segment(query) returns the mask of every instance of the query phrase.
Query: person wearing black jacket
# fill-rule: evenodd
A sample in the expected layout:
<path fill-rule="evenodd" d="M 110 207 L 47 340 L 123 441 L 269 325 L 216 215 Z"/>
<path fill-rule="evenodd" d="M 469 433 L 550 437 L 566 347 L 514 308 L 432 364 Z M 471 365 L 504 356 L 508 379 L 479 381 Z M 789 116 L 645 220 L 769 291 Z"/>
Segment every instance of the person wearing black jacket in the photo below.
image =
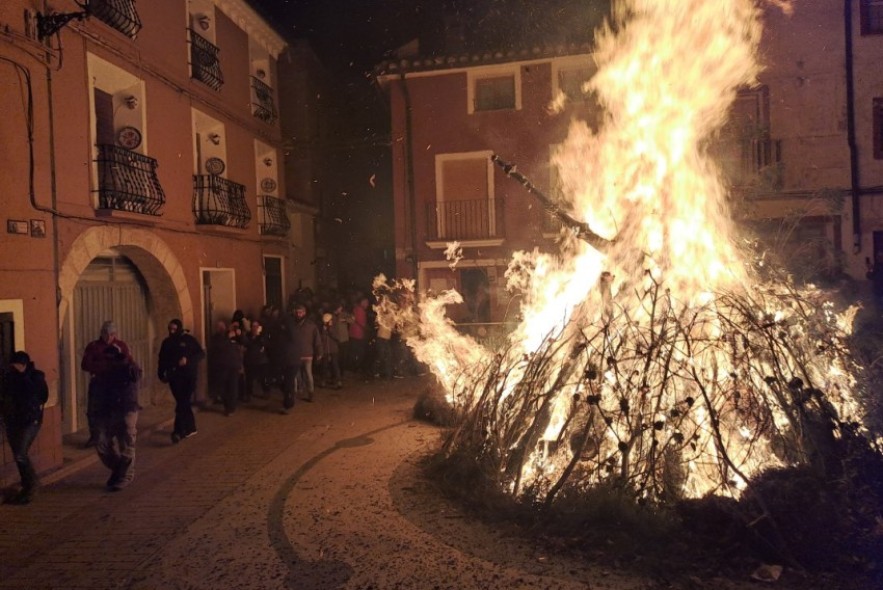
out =
<path fill-rule="evenodd" d="M 4 375 L 3 399 L 4 419 L 8 441 L 21 477 L 21 490 L 5 501 L 12 504 L 29 504 L 38 485 L 37 475 L 28 455 L 30 447 L 36 438 L 42 423 L 44 405 L 48 399 L 48 388 L 44 373 L 37 369 L 26 352 L 18 351 L 11 356 L 9 369 Z"/>
<path fill-rule="evenodd" d="M 168 383 L 176 404 L 174 425 L 171 440 L 176 443 L 195 434 L 197 430 L 192 405 L 197 383 L 198 364 L 205 354 L 199 342 L 191 335 L 184 331 L 182 321 L 176 318 L 171 320 L 168 326 L 169 336 L 163 340 L 159 354 L 157 371 L 158 377 L 163 383 Z"/>
<path fill-rule="evenodd" d="M 111 491 L 118 491 L 128 486 L 134 478 L 135 449 L 138 415 L 141 408 L 138 402 L 138 382 L 142 375 L 142 370 L 132 357 L 120 348 L 113 346 L 105 348 L 105 387 L 100 398 L 96 400 L 96 422 L 98 437 L 96 451 L 103 464 L 111 470 L 111 475 L 106 484 Z"/>

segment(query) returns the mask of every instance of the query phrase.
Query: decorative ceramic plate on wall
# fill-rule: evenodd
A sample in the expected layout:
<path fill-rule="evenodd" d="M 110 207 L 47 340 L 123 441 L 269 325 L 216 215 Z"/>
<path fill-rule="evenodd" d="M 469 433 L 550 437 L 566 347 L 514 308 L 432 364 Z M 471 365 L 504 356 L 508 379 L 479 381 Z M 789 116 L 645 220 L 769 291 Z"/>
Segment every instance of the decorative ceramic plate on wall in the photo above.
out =
<path fill-rule="evenodd" d="M 263 178 L 260 185 L 262 190 L 266 193 L 270 193 L 276 190 L 277 186 L 277 182 L 271 178 Z"/>
<path fill-rule="evenodd" d="M 223 160 L 219 158 L 215 157 L 210 157 L 205 162 L 205 168 L 207 172 L 211 175 L 219 175 L 223 173 L 225 169 L 225 164 Z"/>
<path fill-rule="evenodd" d="M 122 147 L 129 150 L 133 150 L 140 146 L 142 139 L 141 132 L 136 128 L 129 126 L 124 126 L 118 132 L 116 138 L 117 144 Z"/>

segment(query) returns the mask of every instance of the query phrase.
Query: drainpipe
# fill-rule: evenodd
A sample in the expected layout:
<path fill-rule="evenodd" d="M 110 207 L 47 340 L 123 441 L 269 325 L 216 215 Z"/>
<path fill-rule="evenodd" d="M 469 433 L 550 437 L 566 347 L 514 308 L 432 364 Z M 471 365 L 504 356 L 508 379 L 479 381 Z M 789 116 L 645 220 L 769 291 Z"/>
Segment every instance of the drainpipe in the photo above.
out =
<path fill-rule="evenodd" d="M 846 98 L 848 143 L 850 162 L 850 188 L 852 205 L 853 237 L 853 253 L 858 254 L 862 248 L 862 233 L 860 199 L 861 187 L 855 124 L 855 99 L 853 35 L 853 0 L 844 0 L 845 50 Z"/>
<path fill-rule="evenodd" d="M 401 86 L 405 109 L 405 130 L 404 145 L 406 185 L 405 205 L 410 208 L 409 212 L 410 240 L 411 260 L 413 277 L 415 281 L 419 279 L 417 253 L 417 215 L 416 210 L 413 159 L 413 127 L 411 102 L 404 71 L 400 76 Z"/>

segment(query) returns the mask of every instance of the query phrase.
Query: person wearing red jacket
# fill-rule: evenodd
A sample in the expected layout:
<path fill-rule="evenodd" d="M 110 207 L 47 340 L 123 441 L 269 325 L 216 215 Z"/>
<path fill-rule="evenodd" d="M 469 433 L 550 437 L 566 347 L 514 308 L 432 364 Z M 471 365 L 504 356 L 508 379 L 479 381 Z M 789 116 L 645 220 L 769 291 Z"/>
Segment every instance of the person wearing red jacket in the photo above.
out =
<path fill-rule="evenodd" d="M 117 337 L 117 329 L 113 321 L 105 321 L 102 325 L 99 339 L 90 342 L 86 347 L 81 362 L 81 369 L 89 373 L 90 377 L 87 396 L 87 410 L 86 414 L 89 431 L 89 438 L 84 446 L 88 447 L 97 445 L 98 440 L 95 416 L 98 400 L 104 397 L 105 391 L 109 386 L 109 380 L 111 364 L 109 349 L 113 348 L 119 350 L 125 357 L 132 358 L 126 343 Z"/>

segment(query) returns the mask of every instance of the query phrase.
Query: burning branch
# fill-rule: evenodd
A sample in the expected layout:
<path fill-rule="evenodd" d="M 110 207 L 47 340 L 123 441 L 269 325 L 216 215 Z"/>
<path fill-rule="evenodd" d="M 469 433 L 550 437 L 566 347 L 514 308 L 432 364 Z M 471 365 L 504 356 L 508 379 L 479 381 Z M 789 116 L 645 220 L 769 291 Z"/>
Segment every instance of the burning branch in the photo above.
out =
<path fill-rule="evenodd" d="M 568 227 L 576 231 L 577 237 L 585 241 L 598 250 L 604 251 L 616 242 L 613 240 L 609 240 L 592 231 L 588 224 L 577 220 L 572 217 L 540 190 L 528 179 L 516 169 L 515 165 L 505 161 L 496 154 L 492 154 L 491 161 L 502 169 L 505 174 L 519 183 L 531 194 L 539 200 L 547 212 L 555 216 Z"/>

